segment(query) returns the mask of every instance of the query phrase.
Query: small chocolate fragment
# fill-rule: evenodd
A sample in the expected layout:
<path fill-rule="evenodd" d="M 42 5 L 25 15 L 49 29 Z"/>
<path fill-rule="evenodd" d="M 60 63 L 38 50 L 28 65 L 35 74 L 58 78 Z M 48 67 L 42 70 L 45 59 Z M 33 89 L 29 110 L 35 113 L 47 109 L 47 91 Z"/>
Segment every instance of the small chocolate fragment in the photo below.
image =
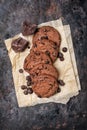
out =
<path fill-rule="evenodd" d="M 63 54 L 60 52 L 58 52 L 58 56 L 56 57 L 61 58 L 63 57 Z"/>
<path fill-rule="evenodd" d="M 63 80 L 58 80 L 59 85 L 64 86 L 65 84 Z"/>
<path fill-rule="evenodd" d="M 28 95 L 28 93 L 27 88 L 25 91 L 24 89 L 24 94 L 27 95 Z"/>
<path fill-rule="evenodd" d="M 11 44 L 12 49 L 17 53 L 18 52 L 23 52 L 27 47 L 29 43 L 29 42 L 24 39 L 20 37 L 20 38 L 13 40 Z"/>
<path fill-rule="evenodd" d="M 26 80 L 31 81 L 31 77 L 30 76 L 26 76 Z"/>
<path fill-rule="evenodd" d="M 22 85 L 21 88 L 21 89 L 25 90 L 23 89 L 27 89 L 27 86 L 26 85 Z"/>
<path fill-rule="evenodd" d="M 67 48 L 65 47 L 63 47 L 62 50 L 63 52 L 67 52 Z"/>
<path fill-rule="evenodd" d="M 22 73 L 23 73 L 23 69 L 19 69 L 19 72 Z"/>
<path fill-rule="evenodd" d="M 62 57 L 61 56 L 60 61 L 64 61 L 64 57 Z"/>
<path fill-rule="evenodd" d="M 23 24 L 22 29 L 22 33 L 25 37 L 26 36 L 34 34 L 37 28 L 37 25 L 36 24 L 32 24 L 28 21 L 24 21 Z"/>
<path fill-rule="evenodd" d="M 32 88 L 28 88 L 27 90 L 29 94 L 32 94 L 33 92 Z"/>

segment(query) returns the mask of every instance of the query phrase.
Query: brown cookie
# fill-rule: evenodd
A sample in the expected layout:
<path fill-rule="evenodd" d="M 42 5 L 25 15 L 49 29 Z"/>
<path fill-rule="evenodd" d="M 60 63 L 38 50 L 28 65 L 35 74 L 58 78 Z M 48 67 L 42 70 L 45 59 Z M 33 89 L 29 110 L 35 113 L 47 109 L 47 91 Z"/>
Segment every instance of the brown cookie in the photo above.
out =
<path fill-rule="evenodd" d="M 37 32 L 34 34 L 33 39 L 33 44 L 39 40 L 46 39 L 48 39 L 56 43 L 57 43 L 58 48 L 60 46 L 61 38 L 61 37 L 58 31 L 54 28 L 50 26 L 44 26 L 40 28 L 39 28 Z"/>
<path fill-rule="evenodd" d="M 58 88 L 58 84 L 56 79 L 53 77 L 49 75 L 39 75 L 41 76 L 37 76 L 37 82 L 34 83 L 32 87 L 33 91 L 40 97 L 47 97 L 47 98 L 53 95 L 57 92 Z"/>
<path fill-rule="evenodd" d="M 30 72 L 30 74 L 33 82 L 34 81 L 38 78 L 35 78 L 39 75 L 44 75 L 42 74 L 50 75 L 57 79 L 58 79 L 58 71 L 57 70 L 53 65 L 49 64 L 41 64 L 43 63 L 39 64 L 33 68 L 32 69 Z"/>
<path fill-rule="evenodd" d="M 52 62 L 48 55 L 47 55 L 44 53 L 37 52 L 33 52 L 33 50 L 31 50 L 29 55 L 25 58 L 24 63 L 24 67 L 25 71 L 29 72 L 28 73 L 37 65 L 41 63 L 45 64 L 50 63 L 48 64 L 52 64 Z"/>
<path fill-rule="evenodd" d="M 34 52 L 39 51 L 37 52 L 42 52 L 49 56 L 51 59 L 53 63 L 57 58 L 58 53 L 59 49 L 54 43 L 54 42 L 51 41 L 46 39 L 42 39 L 41 41 L 37 41 L 35 44 L 34 43 L 32 48 Z"/>

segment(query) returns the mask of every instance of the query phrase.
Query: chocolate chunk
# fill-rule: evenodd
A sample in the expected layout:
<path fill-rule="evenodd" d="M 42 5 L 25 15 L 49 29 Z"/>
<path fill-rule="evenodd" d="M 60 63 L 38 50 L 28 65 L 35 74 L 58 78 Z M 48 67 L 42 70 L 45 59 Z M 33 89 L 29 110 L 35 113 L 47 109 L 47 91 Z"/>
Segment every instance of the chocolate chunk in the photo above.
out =
<path fill-rule="evenodd" d="M 61 58 L 63 57 L 63 54 L 60 52 L 58 52 L 58 56 L 56 57 Z"/>
<path fill-rule="evenodd" d="M 48 51 L 46 51 L 45 54 L 49 56 L 50 56 L 50 52 Z"/>
<path fill-rule="evenodd" d="M 63 52 L 67 52 L 67 48 L 65 47 L 63 47 L 62 50 Z"/>
<path fill-rule="evenodd" d="M 32 94 L 33 92 L 32 88 L 28 88 L 27 90 L 29 94 Z"/>
<path fill-rule="evenodd" d="M 64 61 L 64 57 L 62 57 L 61 56 L 60 61 Z"/>
<path fill-rule="evenodd" d="M 19 72 L 22 73 L 23 73 L 23 69 L 19 69 Z"/>
<path fill-rule="evenodd" d="M 26 80 L 31 81 L 31 77 L 30 76 L 26 76 Z"/>
<path fill-rule="evenodd" d="M 56 57 L 56 53 L 54 52 L 53 51 L 53 56 Z"/>
<path fill-rule="evenodd" d="M 21 89 L 25 90 L 23 89 L 27 89 L 27 86 L 26 85 L 22 85 L 21 88 Z"/>
<path fill-rule="evenodd" d="M 28 89 L 24 90 L 24 94 L 27 95 L 28 95 L 28 90 L 26 90 Z"/>
<path fill-rule="evenodd" d="M 24 39 L 20 37 L 20 38 L 13 40 L 11 44 L 12 49 L 17 53 L 18 52 L 23 52 L 27 47 L 29 43 L 29 42 Z"/>
<path fill-rule="evenodd" d="M 59 85 L 64 86 L 65 84 L 63 80 L 58 80 Z"/>
<path fill-rule="evenodd" d="M 26 36 L 34 34 L 37 28 L 37 25 L 36 24 L 32 24 L 28 21 L 24 21 L 23 24 L 22 29 L 22 33 L 25 37 Z"/>

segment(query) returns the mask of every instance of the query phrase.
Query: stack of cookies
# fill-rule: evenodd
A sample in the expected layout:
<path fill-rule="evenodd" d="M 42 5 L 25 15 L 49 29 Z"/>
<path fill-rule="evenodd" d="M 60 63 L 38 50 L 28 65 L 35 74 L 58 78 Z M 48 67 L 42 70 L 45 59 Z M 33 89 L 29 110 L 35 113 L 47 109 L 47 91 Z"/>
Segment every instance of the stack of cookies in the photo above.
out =
<path fill-rule="evenodd" d="M 49 97 L 55 94 L 58 90 L 58 84 L 57 79 L 58 81 L 58 75 L 59 75 L 57 70 L 56 69 L 53 65 L 53 64 L 57 58 L 60 45 L 61 39 L 59 32 L 57 30 L 50 26 L 42 26 L 44 27 L 38 28 L 33 37 L 33 45 L 31 51 L 30 49 L 30 54 L 25 58 L 24 65 L 24 70 L 26 71 L 30 74 L 32 81 L 32 88 L 35 93 L 40 97 Z"/>

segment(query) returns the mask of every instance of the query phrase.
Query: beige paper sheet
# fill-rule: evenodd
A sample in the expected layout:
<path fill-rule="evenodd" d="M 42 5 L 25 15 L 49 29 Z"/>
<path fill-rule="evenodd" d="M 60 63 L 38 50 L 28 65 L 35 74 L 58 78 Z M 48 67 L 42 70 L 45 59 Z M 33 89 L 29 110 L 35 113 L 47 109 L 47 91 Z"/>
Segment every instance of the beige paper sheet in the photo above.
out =
<path fill-rule="evenodd" d="M 14 83 L 17 99 L 19 107 L 30 106 L 36 105 L 36 104 L 52 102 L 61 103 L 66 104 L 69 100 L 72 97 L 78 94 L 78 90 L 80 89 L 80 85 L 79 80 L 78 81 L 76 80 L 80 78 L 75 78 L 78 77 L 77 69 L 75 65 L 76 63 L 75 58 L 76 57 L 71 55 L 74 53 L 72 43 L 70 30 L 69 26 L 65 26 L 63 27 L 61 19 L 53 21 L 52 21 L 41 24 L 39 26 L 49 25 L 54 27 L 60 32 L 62 39 L 60 50 L 63 48 L 61 47 L 66 47 L 68 48 L 68 52 L 63 54 L 65 59 L 62 63 L 58 58 L 54 64 L 55 66 L 58 70 L 60 74 L 60 79 L 63 79 L 65 83 L 65 86 L 63 87 L 59 86 L 61 87 L 61 92 L 56 94 L 53 96 L 49 98 L 38 98 L 36 94 L 33 93 L 32 95 L 25 95 L 24 96 L 23 91 L 20 86 L 24 84 L 26 85 L 26 77 L 28 74 L 25 70 L 23 74 L 19 73 L 19 69 L 22 68 L 23 68 L 23 63 L 25 58 L 29 52 L 29 49 L 25 49 L 27 50 L 21 53 L 15 53 L 11 48 L 11 44 L 12 40 L 18 38 L 20 36 L 26 39 L 26 40 L 30 41 L 32 48 L 32 36 L 24 37 L 21 35 L 23 34 L 19 34 L 13 38 L 12 38 L 5 40 L 5 44 L 7 48 L 8 52 L 8 54 L 10 58 L 12 64 L 12 68 Z M 69 47 L 70 49 L 70 46 L 72 51 L 70 53 Z M 70 45 L 67 44 L 70 42 Z M 65 33 L 67 34 L 69 35 L 65 35 Z M 71 62 L 74 61 L 73 63 Z"/>

